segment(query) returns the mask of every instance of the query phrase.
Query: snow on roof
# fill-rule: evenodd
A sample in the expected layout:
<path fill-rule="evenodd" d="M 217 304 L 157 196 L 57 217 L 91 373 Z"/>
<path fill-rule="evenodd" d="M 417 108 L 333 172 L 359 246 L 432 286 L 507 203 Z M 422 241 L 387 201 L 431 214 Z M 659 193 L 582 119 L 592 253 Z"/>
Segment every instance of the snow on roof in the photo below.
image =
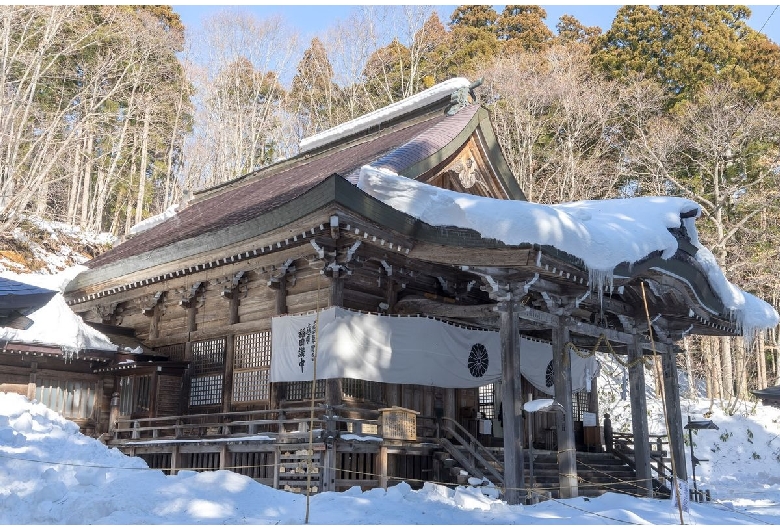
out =
<path fill-rule="evenodd" d="M 153 227 L 161 223 L 166 220 L 175 216 L 178 210 L 179 206 L 177 203 L 169 207 L 163 212 L 154 216 L 145 219 L 131 227 L 128 232 L 129 235 L 136 235 Z"/>
<path fill-rule="evenodd" d="M 600 282 L 611 279 L 615 267 L 622 263 L 635 263 L 659 250 L 663 259 L 670 259 L 678 249 L 678 241 L 668 230 L 684 226 L 692 243 L 699 249 L 696 258 L 725 307 L 732 312 L 732 318 L 741 328 L 744 336 L 751 337 L 756 330 L 773 328 L 780 322 L 780 316 L 771 305 L 731 284 L 725 277 L 711 252 L 699 242 L 695 222 L 702 210 L 697 203 L 688 199 L 673 197 L 643 197 L 624 199 L 582 201 L 551 205 L 534 204 L 529 202 L 488 198 L 446 190 L 406 178 L 384 169 L 364 166 L 357 186 L 363 191 L 394 208 L 433 226 L 454 226 L 475 230 L 486 238 L 493 238 L 509 245 L 530 244 L 548 245 L 581 259 L 590 272 L 591 280 Z"/>
<path fill-rule="evenodd" d="M 112 343 L 106 335 L 90 327 L 77 315 L 68 306 L 61 292 L 72 276 L 86 267 L 80 266 L 69 269 L 58 275 L 29 274 L 19 275 L 8 272 L 3 273 L 3 277 L 8 277 L 14 280 L 58 291 L 45 306 L 27 315 L 34 323 L 27 329 L 23 330 L 4 327 L 0 327 L 0 341 L 4 343 L 12 342 L 33 345 L 59 347 L 65 354 L 73 354 L 89 349 L 108 351 L 118 351 L 118 346 Z"/>
<path fill-rule="evenodd" d="M 437 101 L 461 88 L 468 88 L 471 84 L 467 78 L 454 78 L 438 84 L 419 93 L 362 116 L 301 140 L 299 147 L 300 153 L 322 146 L 339 138 L 360 132 L 381 123 L 386 122 L 411 111 Z"/>

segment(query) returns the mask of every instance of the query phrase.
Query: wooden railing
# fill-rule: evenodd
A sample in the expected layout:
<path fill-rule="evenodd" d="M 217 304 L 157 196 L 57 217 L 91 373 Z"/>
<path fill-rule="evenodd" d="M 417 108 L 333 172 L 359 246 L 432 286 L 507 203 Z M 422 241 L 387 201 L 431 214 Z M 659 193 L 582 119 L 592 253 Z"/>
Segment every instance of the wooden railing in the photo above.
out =
<path fill-rule="evenodd" d="M 452 456 L 460 464 L 472 475 L 479 477 L 483 475 L 477 466 L 478 461 L 496 483 L 502 486 L 504 481 L 503 472 L 503 462 L 497 459 L 493 453 L 486 448 L 463 426 L 451 418 L 443 417 L 442 422 L 444 432 L 453 437 L 461 446 L 456 446 L 443 437 L 439 442 Z"/>
<path fill-rule="evenodd" d="M 650 467 L 655 474 L 654 483 L 654 489 L 659 493 L 666 495 L 671 491 L 673 475 L 671 467 L 667 463 L 669 459 L 669 441 L 667 435 L 650 435 L 649 439 L 650 447 Z M 633 468 L 636 469 L 634 446 L 635 442 L 633 433 L 612 433 L 611 440 L 607 440 L 607 450 L 612 452 Z"/>
<path fill-rule="evenodd" d="M 266 434 L 276 435 L 303 430 L 324 428 L 324 420 L 319 417 L 324 412 L 318 408 L 312 426 L 309 418 L 310 408 L 293 408 L 239 412 L 209 413 L 149 418 L 119 419 L 115 421 L 112 430 L 114 440 L 184 439 Z"/>

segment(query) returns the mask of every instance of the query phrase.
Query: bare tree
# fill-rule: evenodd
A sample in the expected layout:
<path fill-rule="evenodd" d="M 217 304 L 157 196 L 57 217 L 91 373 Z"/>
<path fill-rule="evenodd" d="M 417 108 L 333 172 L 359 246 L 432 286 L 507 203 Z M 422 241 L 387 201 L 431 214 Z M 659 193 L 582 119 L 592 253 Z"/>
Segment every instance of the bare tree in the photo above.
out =
<path fill-rule="evenodd" d="M 297 39 L 278 17 L 260 20 L 247 13 L 236 11 L 222 11 L 205 21 L 203 33 L 192 37 L 190 41 L 203 47 L 193 46 L 188 50 L 186 64 L 189 77 L 195 89 L 194 133 L 189 137 L 185 147 L 184 188 L 195 189 L 223 182 L 264 166 L 282 156 L 277 148 L 286 141 L 281 137 L 284 90 L 279 79 L 292 73 L 294 54 L 297 48 Z"/>

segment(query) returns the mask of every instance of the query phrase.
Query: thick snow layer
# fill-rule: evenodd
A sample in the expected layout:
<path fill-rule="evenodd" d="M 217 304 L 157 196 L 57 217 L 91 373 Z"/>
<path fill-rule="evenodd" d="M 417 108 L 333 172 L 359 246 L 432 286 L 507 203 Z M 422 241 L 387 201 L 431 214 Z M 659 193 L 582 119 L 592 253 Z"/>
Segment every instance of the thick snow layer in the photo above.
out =
<path fill-rule="evenodd" d="M 379 124 L 390 120 L 416 109 L 437 101 L 461 88 L 469 87 L 471 83 L 466 78 L 454 78 L 438 84 L 424 91 L 382 108 L 327 130 L 301 140 L 299 147 L 300 152 L 307 151 L 331 142 L 336 139 L 357 133 Z"/>
<path fill-rule="evenodd" d="M 553 205 L 487 198 L 446 190 L 405 178 L 387 170 L 364 166 L 357 186 L 370 195 L 398 210 L 433 226 L 454 226 L 476 230 L 485 238 L 493 238 L 509 245 L 530 244 L 549 245 L 581 259 L 594 278 L 604 281 L 610 278 L 616 266 L 624 262 L 634 263 L 659 250 L 664 259 L 672 258 L 678 247 L 677 240 L 668 230 L 684 225 L 694 245 L 699 248 L 696 257 L 707 274 L 711 284 L 747 338 L 756 330 L 772 328 L 780 322 L 780 316 L 772 306 L 729 283 L 711 253 L 699 242 L 694 220 L 701 212 L 700 205 L 687 199 L 674 197 L 650 197 L 576 202 Z M 682 215 L 696 212 L 692 217 Z"/>
<path fill-rule="evenodd" d="M 15 342 L 58 347 L 68 354 L 75 354 L 86 349 L 94 349 L 108 351 L 117 351 L 118 347 L 114 344 L 102 333 L 86 325 L 82 319 L 71 310 L 60 293 L 66 284 L 81 271 L 87 268 L 83 266 L 75 266 L 55 275 L 35 274 L 16 274 L 4 271 L 2 275 L 11 279 L 32 285 L 58 291 L 45 306 L 27 315 L 34 322 L 27 330 L 0 327 L 0 343 Z"/>
<path fill-rule="evenodd" d="M 140 222 L 132 226 L 129 230 L 129 235 L 136 235 L 149 229 L 161 223 L 170 218 L 174 217 L 178 211 L 179 206 L 178 204 L 174 204 L 161 213 L 143 220 Z"/>
<path fill-rule="evenodd" d="M 554 399 L 536 399 L 523 404 L 523 409 L 528 412 L 535 412 L 552 407 L 554 403 Z"/>
<path fill-rule="evenodd" d="M 306 520 L 307 500 L 305 495 L 276 490 L 231 471 L 197 472 L 185 471 L 173 476 L 148 468 L 141 458 L 128 457 L 78 433 L 77 425 L 19 395 L 0 393 L 0 524 L 26 525 L 39 524 L 150 525 L 221 524 L 302 525 Z M 468 478 L 468 487 L 430 483 L 415 491 L 407 483 L 363 492 L 358 486 L 342 493 L 319 493 L 309 498 L 309 523 L 335 525 L 491 525 L 680 524 L 679 509 L 668 500 L 647 499 L 612 493 L 598 497 L 548 501 L 528 506 L 510 506 L 500 499 L 496 488 Z M 713 503 L 690 503 L 683 515 L 685 524 L 712 525 L 780 524 L 780 473 L 776 472 L 780 410 L 763 408 L 754 416 L 717 417 L 721 430 L 696 433 L 697 455 L 710 457 L 710 464 L 696 469 L 699 485 L 712 490 Z M 744 442 L 745 450 L 731 450 Z M 729 432 L 726 442 L 717 436 Z"/>

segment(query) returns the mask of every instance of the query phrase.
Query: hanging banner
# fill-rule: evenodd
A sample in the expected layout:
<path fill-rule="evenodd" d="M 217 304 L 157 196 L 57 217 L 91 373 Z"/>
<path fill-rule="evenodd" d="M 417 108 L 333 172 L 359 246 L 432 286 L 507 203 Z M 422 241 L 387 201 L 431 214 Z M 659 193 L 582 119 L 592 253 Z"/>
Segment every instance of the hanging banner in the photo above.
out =
<path fill-rule="evenodd" d="M 316 379 L 349 378 L 388 383 L 429 385 L 450 388 L 472 388 L 501 381 L 501 354 L 500 333 L 493 331 L 473 330 L 426 317 L 412 316 L 392 316 L 368 314 L 332 307 L 317 313 L 279 316 L 272 319 L 272 355 L 270 377 L 271 382 L 292 381 L 311 381 L 314 377 L 316 351 Z M 552 349 L 549 343 L 520 337 L 520 371 L 537 389 L 553 395 Z M 598 363 L 594 357 L 585 360 L 572 352 L 571 357 L 573 391 L 587 388 L 587 380 L 597 375 Z"/>
<path fill-rule="evenodd" d="M 270 376 L 271 381 L 311 381 L 314 374 L 313 351 L 317 352 L 316 379 L 349 378 L 389 383 L 430 385 L 452 388 L 471 388 L 501 381 L 501 358 L 499 333 L 470 329 L 425 317 L 411 317 L 365 314 L 334 307 L 310 315 L 273 317 L 272 322 L 272 358 Z"/>
<path fill-rule="evenodd" d="M 521 336 L 520 343 L 520 369 L 523 376 L 537 389 L 550 395 L 554 395 L 554 366 L 552 356 L 552 348 L 550 343 L 527 338 Z M 585 358 L 570 350 L 572 391 L 590 390 L 590 381 L 598 375 L 599 365 L 595 355 Z"/>

